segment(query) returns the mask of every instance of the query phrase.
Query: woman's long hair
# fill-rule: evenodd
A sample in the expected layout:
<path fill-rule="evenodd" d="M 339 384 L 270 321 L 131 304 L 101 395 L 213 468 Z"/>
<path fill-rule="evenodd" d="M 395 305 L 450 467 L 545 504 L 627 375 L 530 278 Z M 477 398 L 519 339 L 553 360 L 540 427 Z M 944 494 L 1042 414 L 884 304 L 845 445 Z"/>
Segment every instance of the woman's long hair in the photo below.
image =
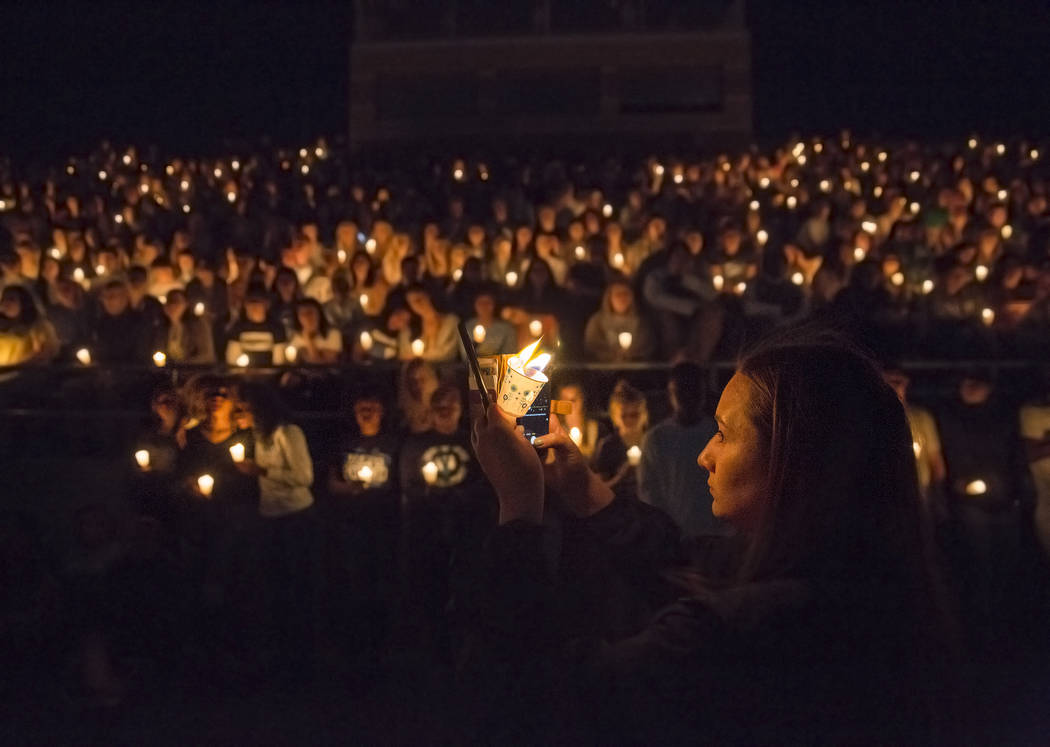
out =
<path fill-rule="evenodd" d="M 250 407 L 254 423 L 254 429 L 266 439 L 270 439 L 278 426 L 292 423 L 292 415 L 290 410 L 278 393 L 273 387 L 260 382 L 246 381 L 238 386 L 238 397 Z"/>
<path fill-rule="evenodd" d="M 900 633 L 912 659 L 914 679 L 925 683 L 926 704 L 931 713 L 944 713 L 942 686 L 951 681 L 955 635 L 938 576 L 931 534 L 922 509 L 911 436 L 904 409 L 871 358 L 834 331 L 810 324 L 777 333 L 741 356 L 737 371 L 751 382 L 750 416 L 768 456 L 766 501 L 762 507 L 737 578 L 742 583 L 787 577 L 807 577 L 848 604 L 861 604 Z"/>

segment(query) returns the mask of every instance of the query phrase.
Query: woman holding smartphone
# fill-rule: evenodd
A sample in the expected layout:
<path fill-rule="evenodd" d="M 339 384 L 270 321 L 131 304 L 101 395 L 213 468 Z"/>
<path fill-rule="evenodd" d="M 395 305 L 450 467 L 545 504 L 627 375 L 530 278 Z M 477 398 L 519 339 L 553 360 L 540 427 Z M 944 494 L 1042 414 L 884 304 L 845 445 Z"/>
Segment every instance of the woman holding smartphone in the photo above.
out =
<path fill-rule="evenodd" d="M 744 356 L 717 405 L 718 431 L 697 458 L 709 476 L 715 514 L 736 526 L 740 537 L 683 544 L 668 517 L 639 502 L 615 497 L 552 418 L 552 434 L 529 446 L 495 407 L 475 417 L 474 444 L 480 462 L 500 498 L 500 526 L 490 540 L 487 585 L 465 675 L 475 675 L 492 718 L 487 727 L 545 739 L 535 729 L 564 727 L 571 736 L 616 743 L 738 742 L 933 743 L 956 739 L 952 629 L 940 600 L 923 520 L 909 431 L 900 403 L 869 359 L 833 336 L 813 329 L 784 333 Z M 544 509 L 564 515 L 553 560 Z M 605 620 L 581 626 L 565 622 L 565 609 L 573 605 Z M 582 576 L 588 576 L 593 598 L 576 593 Z M 657 611 L 645 620 L 641 600 Z M 536 448 L 550 450 L 554 456 L 541 460 Z"/>

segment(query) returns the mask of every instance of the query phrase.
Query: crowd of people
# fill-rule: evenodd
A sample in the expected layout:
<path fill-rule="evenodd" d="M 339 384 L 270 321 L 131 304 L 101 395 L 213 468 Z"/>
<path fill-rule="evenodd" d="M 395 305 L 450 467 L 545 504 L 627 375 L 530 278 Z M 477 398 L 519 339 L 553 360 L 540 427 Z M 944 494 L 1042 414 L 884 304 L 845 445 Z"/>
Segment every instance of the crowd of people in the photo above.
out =
<path fill-rule="evenodd" d="M 1039 146 L 1031 143 L 978 140 L 927 147 L 863 142 L 844 135 L 702 158 L 601 159 L 585 162 L 504 159 L 491 163 L 468 159 L 423 163 L 416 168 L 365 166 L 322 140 L 308 148 L 249 152 L 218 158 L 184 159 L 107 146 L 52 169 L 0 168 L 0 365 L 218 363 L 241 367 L 419 358 L 435 361 L 457 358 L 454 318 L 465 320 L 488 351 L 511 352 L 538 335 L 560 344 L 560 360 L 611 362 L 732 357 L 744 339 L 786 320 L 816 314 L 850 321 L 878 349 L 937 357 L 1042 357 L 1050 307 L 1047 181 Z"/>
<path fill-rule="evenodd" d="M 1041 399 L 1016 407 L 982 359 L 1011 356 L 1042 360 L 1050 324 L 1050 211 L 1039 145 L 979 140 L 936 147 L 861 142 L 846 134 L 698 159 L 559 161 L 457 159 L 407 168 L 366 167 L 324 140 L 308 147 L 187 160 L 105 145 L 56 169 L 0 168 L 0 394 L 15 403 L 40 382 L 42 368 L 186 370 L 151 392 L 150 419 L 124 458 L 134 469 L 125 517 L 96 502 L 77 505 L 69 557 L 47 558 L 31 519 L 5 513 L 4 689 L 14 692 L 44 671 L 67 671 L 66 686 L 100 706 L 122 702 L 142 660 L 164 675 L 274 676 L 298 684 L 336 660 L 357 672 L 372 670 L 394 651 L 413 647 L 450 666 L 478 612 L 479 560 L 501 510 L 467 432 L 463 379 L 449 380 L 441 366 L 461 356 L 457 324 L 464 321 L 479 354 L 513 353 L 540 337 L 561 363 L 672 363 L 665 394 L 642 391 L 624 378 L 603 403 L 583 383 L 554 375 L 554 398 L 573 404 L 560 424 L 611 496 L 659 507 L 690 537 L 733 534 L 716 515 L 697 456 L 718 433 L 704 364 L 734 356 L 743 343 L 777 326 L 814 316 L 849 330 L 884 358 L 884 376 L 906 408 L 925 515 L 936 531 L 977 640 L 994 643 L 1028 534 L 1050 554 L 1050 407 Z M 336 429 L 298 421 L 286 404 L 312 382 L 386 368 L 398 371 L 396 391 L 357 384 Z M 969 359 L 933 413 L 908 400 L 909 375 L 895 362 L 912 354 Z"/>

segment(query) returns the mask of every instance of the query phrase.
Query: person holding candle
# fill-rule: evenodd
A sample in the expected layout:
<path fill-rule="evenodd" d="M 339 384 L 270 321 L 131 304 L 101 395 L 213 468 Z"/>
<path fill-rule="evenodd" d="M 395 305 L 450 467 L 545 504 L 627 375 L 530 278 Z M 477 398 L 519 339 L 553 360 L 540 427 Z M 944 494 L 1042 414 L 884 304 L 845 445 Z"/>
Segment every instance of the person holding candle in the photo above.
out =
<path fill-rule="evenodd" d="M 11 285 L 4 288 L 0 296 L 0 366 L 15 365 L 43 365 L 53 360 L 59 351 L 59 342 L 54 328 L 38 307 L 32 295 L 24 286 Z"/>
<path fill-rule="evenodd" d="M 943 489 L 947 471 L 942 451 L 939 430 L 931 412 L 924 408 L 913 404 L 909 401 L 907 395 L 910 384 L 910 378 L 904 371 L 893 365 L 888 365 L 883 373 L 886 383 L 893 388 L 905 410 L 912 435 L 914 456 L 916 461 L 919 489 L 930 519 L 936 522 L 943 522 L 947 516 L 947 510 L 944 502 Z"/>
<path fill-rule="evenodd" d="M 620 380 L 615 387 L 609 401 L 608 412 L 613 425 L 613 431 L 599 441 L 590 460 L 590 466 L 619 497 L 637 498 L 637 459 L 633 464 L 629 452 L 634 446 L 640 449 L 643 436 L 648 427 L 649 417 L 645 395 L 624 380 Z"/>
<path fill-rule="evenodd" d="M 320 303 L 313 299 L 308 298 L 299 301 L 296 307 L 296 316 L 293 326 L 293 332 L 289 345 L 296 350 L 295 360 L 309 364 L 329 364 L 337 362 L 341 355 L 343 348 L 342 336 L 340 330 L 329 324 Z M 291 360 L 291 356 L 286 353 L 286 360 Z"/>
<path fill-rule="evenodd" d="M 714 512 L 737 528 L 740 537 L 681 543 L 665 515 L 644 504 L 615 497 L 557 426 L 534 446 L 524 441 L 495 407 L 475 418 L 473 446 L 500 500 L 500 525 L 488 544 L 482 603 L 462 670 L 490 738 L 527 735 L 536 742 L 579 741 L 660 744 L 703 741 L 742 743 L 887 740 L 896 743 L 954 742 L 966 732 L 956 641 L 924 524 L 908 425 L 901 405 L 870 360 L 836 337 L 811 329 L 781 333 L 745 354 L 715 409 L 719 429 L 696 459 L 709 474 Z M 623 599 L 646 600 L 628 623 L 597 610 L 625 610 Z M 544 522 L 558 507 L 570 517 L 556 536 Z M 595 596 L 583 602 L 575 594 L 586 578 Z"/>
<path fill-rule="evenodd" d="M 633 361 L 644 361 L 652 358 L 656 348 L 655 337 L 636 307 L 632 289 L 627 280 L 613 280 L 607 285 L 602 301 L 601 307 L 587 322 L 584 338 L 584 349 L 589 360 L 600 362 Z"/>
<path fill-rule="evenodd" d="M 198 364 L 215 363 L 216 357 L 211 328 L 205 319 L 196 315 L 188 305 L 186 291 L 177 288 L 169 291 L 163 309 L 163 320 L 154 330 L 154 350 L 164 353 L 168 361 L 175 363 Z"/>
<path fill-rule="evenodd" d="M 514 326 L 498 317 L 496 292 L 492 287 L 484 286 L 476 293 L 473 304 L 474 315 L 467 320 L 466 327 L 472 338 L 479 356 L 510 354 L 517 350 L 517 335 Z"/>
<path fill-rule="evenodd" d="M 597 420 L 588 417 L 585 390 L 579 382 L 563 382 L 558 386 L 556 399 L 572 403 L 572 412 L 564 417 L 565 430 L 584 456 L 590 458 L 599 440 L 599 424 Z"/>
<path fill-rule="evenodd" d="M 457 329 L 458 320 L 455 315 L 440 313 L 435 307 L 430 295 L 421 284 L 413 284 L 406 289 L 405 298 L 407 305 L 413 316 L 410 324 L 399 332 L 398 341 L 398 352 L 400 360 L 410 360 L 417 357 L 431 362 L 445 362 L 455 360 L 459 354 L 459 341 Z M 423 351 L 418 354 L 413 348 L 413 342 L 418 339 L 423 341 Z"/>
<path fill-rule="evenodd" d="M 313 664 L 315 600 L 314 594 L 317 571 L 317 540 L 311 488 L 314 477 L 312 458 L 303 431 L 292 422 L 290 412 L 273 388 L 258 382 L 246 382 L 239 386 L 237 423 L 242 430 L 251 430 L 255 456 L 233 464 L 240 473 L 257 480 L 259 491 L 258 513 L 262 518 L 262 558 L 266 573 L 267 599 L 270 609 L 270 631 L 280 673 L 296 681 L 308 675 Z"/>
<path fill-rule="evenodd" d="M 286 333 L 283 325 L 271 318 L 269 313 L 270 297 L 264 286 L 257 283 L 249 286 L 246 292 L 243 308 L 243 318 L 234 322 L 227 332 L 226 339 L 225 358 L 227 365 L 234 366 L 243 354 L 248 357 L 248 365 L 254 367 L 268 367 L 281 364 L 285 361 Z"/>

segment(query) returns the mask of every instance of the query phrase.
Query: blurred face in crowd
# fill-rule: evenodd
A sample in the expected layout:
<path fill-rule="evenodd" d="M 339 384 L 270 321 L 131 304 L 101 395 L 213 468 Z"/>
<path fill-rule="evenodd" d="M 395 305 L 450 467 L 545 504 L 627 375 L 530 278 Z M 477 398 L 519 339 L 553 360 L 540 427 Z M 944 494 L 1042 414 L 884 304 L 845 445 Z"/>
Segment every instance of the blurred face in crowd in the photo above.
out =
<path fill-rule="evenodd" d="M 515 231 L 515 240 L 520 251 L 521 250 L 527 247 L 531 242 L 533 238 L 533 232 L 530 226 L 519 226 Z"/>
<path fill-rule="evenodd" d="M 175 283 L 175 277 L 173 269 L 167 265 L 161 265 L 150 268 L 150 283 L 153 288 L 166 288 Z"/>
<path fill-rule="evenodd" d="M 704 245 L 703 234 L 697 230 L 690 230 L 684 235 L 684 240 L 689 249 L 690 253 L 695 256 L 699 255 L 703 250 Z"/>
<path fill-rule="evenodd" d="M 497 238 L 493 245 L 494 255 L 497 261 L 504 264 L 510 261 L 512 254 L 512 245 L 510 240 L 505 237 Z"/>
<path fill-rule="evenodd" d="M 296 310 L 297 318 L 304 334 L 310 335 L 319 332 L 320 320 L 317 309 L 313 304 L 300 304 Z"/>
<path fill-rule="evenodd" d="M 425 292 L 416 289 L 409 292 L 406 296 L 406 302 L 413 313 L 419 316 L 425 317 L 430 315 L 435 311 L 429 297 Z"/>
<path fill-rule="evenodd" d="M 483 227 L 475 224 L 470 226 L 468 230 L 467 237 L 469 244 L 473 247 L 477 248 L 483 245 L 485 238 L 485 232 Z"/>
<path fill-rule="evenodd" d="M 265 323 L 268 310 L 268 304 L 265 299 L 258 297 L 250 297 L 245 300 L 244 305 L 245 316 L 250 322 L 257 323 Z"/>
<path fill-rule="evenodd" d="M 616 247 L 621 242 L 623 231 L 622 226 L 616 222 L 611 222 L 606 225 L 605 234 L 610 244 Z"/>
<path fill-rule="evenodd" d="M 118 316 L 125 312 L 128 308 L 130 301 L 128 290 L 123 286 L 105 287 L 101 293 L 100 298 L 103 309 L 106 314 L 110 316 Z"/>
<path fill-rule="evenodd" d="M 342 221 L 337 225 L 335 234 L 336 242 L 339 247 L 348 248 L 354 246 L 356 239 L 357 227 L 353 222 L 347 221 Z"/>
<path fill-rule="evenodd" d="M 10 289 L 6 289 L 0 296 L 0 314 L 9 319 L 16 319 L 21 315 L 22 309 L 21 297 Z"/>
<path fill-rule="evenodd" d="M 177 261 L 180 275 L 188 278 L 193 276 L 195 267 L 195 260 L 193 254 L 190 252 L 180 252 L 177 257 Z"/>
<path fill-rule="evenodd" d="M 902 404 L 907 404 L 907 392 L 910 381 L 909 377 L 901 371 L 897 370 L 888 370 L 884 372 L 883 377 L 887 384 L 894 390 Z"/>
<path fill-rule="evenodd" d="M 151 404 L 151 410 L 162 422 L 170 427 L 175 422 L 177 415 L 177 400 L 175 394 L 169 391 L 162 391 L 153 398 Z"/>
<path fill-rule="evenodd" d="M 624 440 L 633 441 L 644 427 L 645 409 L 641 403 L 627 403 L 613 402 L 610 407 L 610 418 L 617 432 Z"/>
<path fill-rule="evenodd" d="M 633 306 L 633 293 L 628 285 L 621 283 L 616 283 L 610 287 L 609 296 L 610 309 L 617 314 L 625 314 L 629 312 Z"/>
<path fill-rule="evenodd" d="M 713 498 L 712 507 L 713 514 L 745 530 L 755 525 L 763 503 L 767 498 L 765 479 L 768 445 L 763 443 L 749 413 L 752 385 L 745 375 L 736 373 L 729 381 L 719 401 L 715 414 L 718 430 L 698 456 L 698 464 L 708 472 L 708 485 Z"/>
<path fill-rule="evenodd" d="M 295 276 L 285 273 L 281 273 L 277 275 L 275 282 L 275 291 L 286 304 L 294 299 L 297 287 Z"/>
<path fill-rule="evenodd" d="M 548 205 L 544 205 L 539 210 L 537 214 L 537 221 L 541 232 L 548 233 L 553 233 L 556 228 L 556 214 L 554 208 Z"/>
<path fill-rule="evenodd" d="M 223 385 L 219 385 L 208 388 L 203 394 L 205 410 L 210 417 L 228 417 L 232 415 L 234 408 L 234 402 L 227 387 Z"/>
<path fill-rule="evenodd" d="M 970 377 L 964 377 L 959 386 L 959 393 L 961 401 L 966 404 L 972 406 L 983 404 L 988 400 L 992 392 L 992 385 L 987 381 L 978 378 Z"/>
<path fill-rule="evenodd" d="M 371 269 L 371 262 L 367 256 L 362 254 L 355 254 L 351 268 L 356 283 L 360 284 L 365 282 Z"/>
<path fill-rule="evenodd" d="M 489 323 L 494 319 L 496 306 L 494 298 L 486 292 L 477 296 L 474 303 L 475 314 L 482 323 Z"/>
<path fill-rule="evenodd" d="M 462 411 L 462 406 L 458 394 L 447 393 L 432 399 L 431 407 L 433 429 L 444 435 L 455 433 L 458 428 Z"/>
<path fill-rule="evenodd" d="M 184 292 L 180 290 L 173 290 L 168 293 L 164 307 L 165 314 L 171 321 L 177 321 L 181 319 L 187 308 L 187 300 Z"/>
<path fill-rule="evenodd" d="M 380 431 L 384 414 L 384 408 L 381 402 L 376 399 L 367 398 L 356 401 L 354 407 L 354 417 L 363 436 L 376 436 Z"/>
<path fill-rule="evenodd" d="M 728 229 L 723 235 L 723 248 L 727 256 L 734 256 L 739 252 L 741 244 L 741 236 L 739 231 L 735 229 Z"/>
<path fill-rule="evenodd" d="M 572 403 L 572 411 L 569 417 L 574 421 L 578 421 L 583 418 L 585 407 L 585 401 L 583 392 L 581 388 L 574 384 L 562 386 L 558 391 L 557 399 Z"/>

